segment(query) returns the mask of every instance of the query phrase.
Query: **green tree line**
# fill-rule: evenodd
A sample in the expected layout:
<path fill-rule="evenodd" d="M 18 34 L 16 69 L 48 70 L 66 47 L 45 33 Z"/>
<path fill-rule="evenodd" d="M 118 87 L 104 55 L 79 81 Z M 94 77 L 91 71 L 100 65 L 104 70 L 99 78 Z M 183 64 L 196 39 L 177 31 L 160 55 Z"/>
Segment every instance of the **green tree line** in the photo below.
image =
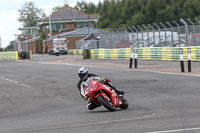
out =
<path fill-rule="evenodd" d="M 100 18 L 98 24 L 98 28 L 105 29 L 109 28 L 126 27 L 136 25 L 147 24 L 157 22 L 163 22 L 167 21 L 178 20 L 181 18 L 185 19 L 190 18 L 196 18 L 194 17 L 200 18 L 200 0 L 104 0 L 104 2 L 98 1 L 100 2 L 96 5 L 92 3 L 81 2 L 77 2 L 75 8 L 86 12 L 90 14 L 96 13 L 100 13 Z"/>

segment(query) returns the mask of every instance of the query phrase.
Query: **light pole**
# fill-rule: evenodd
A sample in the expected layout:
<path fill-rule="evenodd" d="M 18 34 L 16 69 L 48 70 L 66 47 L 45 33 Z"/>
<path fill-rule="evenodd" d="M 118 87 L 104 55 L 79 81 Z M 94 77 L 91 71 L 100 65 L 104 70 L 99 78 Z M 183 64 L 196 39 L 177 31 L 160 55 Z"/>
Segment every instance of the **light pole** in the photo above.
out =
<path fill-rule="evenodd" d="M 51 38 L 52 34 L 51 23 L 51 13 L 49 13 L 49 24 L 50 36 Z"/>
<path fill-rule="evenodd" d="M 86 15 L 87 13 L 87 20 L 88 32 L 88 36 L 90 32 L 89 25 L 89 15 L 87 10 L 86 9 L 82 9 L 83 13 L 84 11 Z"/>

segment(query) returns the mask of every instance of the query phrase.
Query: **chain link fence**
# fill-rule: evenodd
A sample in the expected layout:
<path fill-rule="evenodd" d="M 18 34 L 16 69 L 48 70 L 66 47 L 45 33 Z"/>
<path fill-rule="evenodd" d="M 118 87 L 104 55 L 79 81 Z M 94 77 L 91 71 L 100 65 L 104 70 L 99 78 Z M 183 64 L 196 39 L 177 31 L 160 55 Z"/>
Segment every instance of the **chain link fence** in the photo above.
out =
<path fill-rule="evenodd" d="M 180 19 L 180 21 L 164 22 L 150 24 L 146 25 L 145 24 L 138 26 L 140 25 L 124 28 L 126 27 L 120 28 L 116 28 L 109 30 L 100 30 L 100 41 L 95 41 L 91 40 L 87 41 L 77 41 L 77 49 L 83 49 L 104 48 L 112 49 L 115 48 L 120 48 L 141 47 L 179 47 L 196 46 L 200 46 L 200 21 L 196 18 L 192 20 L 188 19 L 186 20 Z"/>
<path fill-rule="evenodd" d="M 79 49 L 98 49 L 99 47 L 100 41 L 98 40 L 79 40 L 81 41 L 77 41 L 76 44 L 76 48 Z"/>

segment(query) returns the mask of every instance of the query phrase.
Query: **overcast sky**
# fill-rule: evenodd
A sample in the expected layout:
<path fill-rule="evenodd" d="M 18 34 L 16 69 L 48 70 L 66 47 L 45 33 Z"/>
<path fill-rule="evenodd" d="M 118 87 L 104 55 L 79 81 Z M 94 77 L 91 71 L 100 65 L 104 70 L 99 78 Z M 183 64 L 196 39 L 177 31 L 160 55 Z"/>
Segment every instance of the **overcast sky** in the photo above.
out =
<path fill-rule="evenodd" d="M 22 27 L 22 24 L 18 22 L 17 18 L 19 13 L 18 10 L 22 8 L 25 4 L 25 2 L 34 2 L 36 7 L 38 8 L 42 8 L 45 11 L 47 15 L 52 9 L 53 8 L 57 6 L 63 6 L 64 4 L 64 0 L 0 0 L 0 18 L 1 16 L 0 23 L 0 32 L 2 47 L 7 47 L 5 46 L 9 45 L 9 42 L 17 38 L 13 35 L 16 34 L 20 34 L 21 32 L 17 29 L 20 27 Z M 96 4 L 100 2 L 98 1 L 100 0 L 68 0 L 69 6 L 73 7 L 76 5 L 77 1 L 82 2 L 80 1 L 92 2 Z M 104 0 L 102 0 L 99 1 L 103 1 Z"/>

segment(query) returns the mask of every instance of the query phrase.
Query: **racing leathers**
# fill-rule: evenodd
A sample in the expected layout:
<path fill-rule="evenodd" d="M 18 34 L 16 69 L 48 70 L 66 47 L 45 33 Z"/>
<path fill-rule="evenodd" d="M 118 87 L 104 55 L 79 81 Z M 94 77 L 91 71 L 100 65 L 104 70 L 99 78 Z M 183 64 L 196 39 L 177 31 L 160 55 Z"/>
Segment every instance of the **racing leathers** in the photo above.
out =
<path fill-rule="evenodd" d="M 84 100 L 87 100 L 87 97 L 85 96 L 85 92 L 83 84 L 83 80 L 80 79 L 77 84 L 78 89 L 80 93 L 80 94 Z M 87 105 L 87 108 L 90 110 L 92 110 L 100 106 L 100 105 L 97 104 L 90 99 L 89 100 L 89 101 Z M 107 81 L 108 80 L 104 79 L 104 84 L 108 85 L 110 87 L 115 90 L 116 93 L 119 94 L 123 95 L 124 93 L 124 91 L 120 91 L 115 88 L 113 84 L 112 86 L 112 83 Z M 87 78 L 93 77 L 94 79 L 99 80 L 104 78 L 102 77 L 92 73 L 89 73 Z M 84 80 L 85 81 L 88 79 Z"/>

